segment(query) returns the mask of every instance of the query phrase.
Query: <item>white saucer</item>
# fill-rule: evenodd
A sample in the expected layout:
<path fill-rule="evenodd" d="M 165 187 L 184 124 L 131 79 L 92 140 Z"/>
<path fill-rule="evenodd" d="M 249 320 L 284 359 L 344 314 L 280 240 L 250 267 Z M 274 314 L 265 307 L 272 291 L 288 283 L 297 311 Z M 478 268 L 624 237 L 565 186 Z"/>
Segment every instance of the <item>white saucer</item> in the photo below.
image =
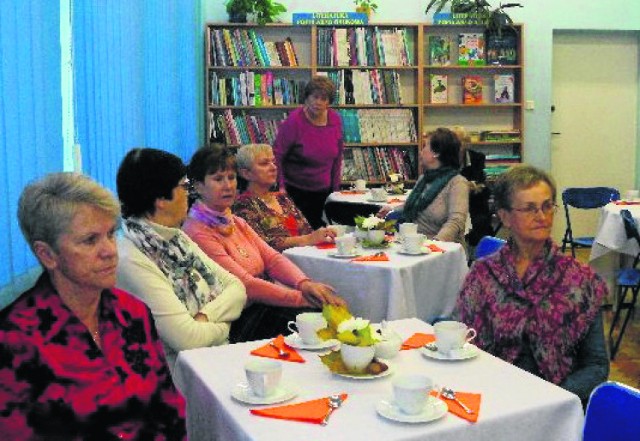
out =
<path fill-rule="evenodd" d="M 415 253 L 413 252 L 406 251 L 401 249 L 396 252 L 399 254 L 413 256 L 415 256 L 431 254 L 431 250 L 427 248 L 426 249 L 422 249 L 418 252 Z"/>
<path fill-rule="evenodd" d="M 238 401 L 249 404 L 271 404 L 283 402 L 291 399 L 297 396 L 297 390 L 285 385 L 280 385 L 273 394 L 264 397 L 256 396 L 245 381 L 234 386 L 231 392 L 231 396 Z"/>
<path fill-rule="evenodd" d="M 444 354 L 438 351 L 435 351 L 424 348 L 425 347 L 420 348 L 420 352 L 425 356 L 429 358 L 440 360 L 453 361 L 464 360 L 476 357 L 481 351 L 474 345 L 470 343 L 466 343 L 462 349 L 454 350 L 448 354 Z"/>
<path fill-rule="evenodd" d="M 385 371 L 378 374 L 362 374 L 360 375 L 356 374 L 342 373 L 334 372 L 334 374 L 342 377 L 351 379 L 360 380 L 368 380 L 380 378 L 385 377 L 392 374 L 395 370 L 393 366 L 389 361 L 380 359 L 378 361 L 382 362 L 389 367 Z"/>
<path fill-rule="evenodd" d="M 387 198 L 385 196 L 385 199 L 375 199 L 368 197 L 370 198 L 366 198 L 367 203 L 368 202 L 377 203 L 385 203 L 387 202 Z"/>
<path fill-rule="evenodd" d="M 337 252 L 330 252 L 329 251 L 328 256 L 336 258 L 354 258 L 360 256 L 361 254 L 357 252 L 346 254 L 341 254 Z"/>
<path fill-rule="evenodd" d="M 434 397 L 429 397 L 428 405 L 425 408 L 421 413 L 414 415 L 410 415 L 402 412 L 392 400 L 382 400 L 377 403 L 376 410 L 381 416 L 390 420 L 406 423 L 425 423 L 439 419 L 446 415 L 448 408 L 446 404 L 441 400 Z"/>
<path fill-rule="evenodd" d="M 336 347 L 340 345 L 339 341 L 335 339 L 326 340 L 316 344 L 307 344 L 301 339 L 297 333 L 293 333 L 283 338 L 285 342 L 288 346 L 298 349 L 307 350 L 319 350 L 330 349 Z"/>

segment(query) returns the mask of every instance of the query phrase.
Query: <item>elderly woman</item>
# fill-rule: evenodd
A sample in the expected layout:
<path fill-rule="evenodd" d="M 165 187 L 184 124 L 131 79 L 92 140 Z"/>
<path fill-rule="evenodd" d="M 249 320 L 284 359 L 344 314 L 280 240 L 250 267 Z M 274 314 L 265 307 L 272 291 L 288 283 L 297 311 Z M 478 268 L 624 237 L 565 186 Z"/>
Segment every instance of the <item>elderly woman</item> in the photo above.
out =
<path fill-rule="evenodd" d="M 291 247 L 313 245 L 320 242 L 331 241 L 335 236 L 335 232 L 331 228 L 322 227 L 314 231 L 300 211 L 286 193 L 270 191 L 277 180 L 277 168 L 272 148 L 267 144 L 251 144 L 241 147 L 238 151 L 236 157 L 238 173 L 248 183 L 246 191 L 238 197 L 233 207 L 233 212 L 238 216 L 246 220 L 251 227 L 273 248 L 280 251 Z"/>
<path fill-rule="evenodd" d="M 237 321 L 232 324 L 231 340 L 235 342 L 274 337 L 287 331 L 287 322 L 294 319 L 297 314 L 310 308 L 318 308 L 325 304 L 341 305 L 345 302 L 335 294 L 332 287 L 310 280 L 303 272 L 284 256 L 273 249 L 242 219 L 230 213 L 235 200 L 237 186 L 234 156 L 226 149 L 218 144 L 199 149 L 193 156 L 189 165 L 189 176 L 200 199 L 192 207 L 183 229 L 209 256 L 244 282 L 250 303 Z"/>
<path fill-rule="evenodd" d="M 307 84 L 304 90 L 305 103 L 303 107 L 293 111 L 279 128 L 274 146 L 274 151 L 278 168 L 280 190 L 285 190 L 299 208 L 314 230 L 323 226 L 322 215 L 325 201 L 332 191 L 340 190 L 341 170 L 343 148 L 342 127 L 341 119 L 337 112 L 329 108 L 335 94 L 335 87 L 331 80 L 324 76 L 314 76 Z"/>
<path fill-rule="evenodd" d="M 121 258 L 118 267 L 118 285 L 142 299 L 151 309 L 171 367 L 179 351 L 188 349 L 227 343 L 231 322 L 239 317 L 246 300 L 245 289 L 241 281 L 214 262 L 179 229 L 187 214 L 188 182 L 186 178 L 186 168 L 181 159 L 170 153 L 155 149 L 145 148 L 131 150 L 122 161 L 117 174 L 117 191 L 122 204 L 123 216 L 123 237 L 119 238 L 118 243 Z"/>
<path fill-rule="evenodd" d="M 575 393 L 585 402 L 596 385 L 607 379 L 609 363 L 605 348 L 600 307 L 607 290 L 605 283 L 588 267 L 561 253 L 550 237 L 556 206 L 556 186 L 546 173 L 529 166 L 518 166 L 498 177 L 493 189 L 498 213 L 502 222 L 511 231 L 511 239 L 499 252 L 475 262 L 463 285 L 457 305 L 459 319 L 478 331 L 476 342 L 481 348 L 517 366 Z"/>
<path fill-rule="evenodd" d="M 424 234 L 433 239 L 450 242 L 458 242 L 464 245 L 464 236 L 469 204 L 469 186 L 467 180 L 459 174 L 460 164 L 460 142 L 456 135 L 450 130 L 445 128 L 439 128 L 425 136 L 423 148 L 420 153 L 421 164 L 424 170 L 423 175 L 419 178 L 404 205 L 396 208 L 389 205 L 383 206 L 377 215 L 384 216 L 393 209 L 402 212 L 401 217 L 404 221 L 418 223 L 418 232 Z"/>
<path fill-rule="evenodd" d="M 55 173 L 25 187 L 19 201 L 18 216 L 23 235 L 45 271 L 34 285 L 0 313 L 0 379 L 0 431 L 4 440 L 53 439 L 59 440 L 110 439 L 186 440 L 183 400 L 173 385 L 163 352 L 151 315 L 143 303 L 123 291 L 114 288 L 118 258 L 115 241 L 119 204 L 109 192 L 85 176 L 72 173 Z"/>

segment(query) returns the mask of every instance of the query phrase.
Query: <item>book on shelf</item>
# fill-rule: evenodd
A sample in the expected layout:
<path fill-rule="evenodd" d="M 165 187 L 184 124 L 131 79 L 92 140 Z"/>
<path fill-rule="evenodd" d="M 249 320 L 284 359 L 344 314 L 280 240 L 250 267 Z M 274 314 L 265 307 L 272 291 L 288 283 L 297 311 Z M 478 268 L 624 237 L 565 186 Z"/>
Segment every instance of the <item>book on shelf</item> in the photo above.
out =
<path fill-rule="evenodd" d="M 451 65 L 451 37 L 444 35 L 431 35 L 428 40 L 429 48 L 429 64 L 436 66 L 447 66 Z"/>
<path fill-rule="evenodd" d="M 469 75 L 462 77 L 462 104 L 479 104 L 483 102 L 483 78 L 479 75 Z"/>
<path fill-rule="evenodd" d="M 484 34 L 480 33 L 460 33 L 458 41 L 458 65 L 465 66 L 481 66 L 485 65 L 485 43 Z"/>
<path fill-rule="evenodd" d="M 518 37 L 516 31 L 504 29 L 501 35 L 494 32 L 487 32 L 486 37 L 486 52 L 487 64 L 492 65 L 518 65 L 518 60 L 517 45 Z"/>
<path fill-rule="evenodd" d="M 259 66 L 263 67 L 278 66 L 298 66 L 298 60 L 293 42 L 289 36 L 281 41 L 265 41 L 262 36 L 253 29 L 242 29 L 238 28 L 232 29 L 224 28 L 220 29 L 208 28 L 209 36 L 209 43 L 208 47 L 209 55 L 209 60 L 212 66 L 227 66 L 244 67 Z"/>
<path fill-rule="evenodd" d="M 448 75 L 444 74 L 430 74 L 430 102 L 436 104 L 444 103 L 448 103 Z"/>
<path fill-rule="evenodd" d="M 229 145 L 236 145 L 252 143 L 263 143 L 274 144 L 278 127 L 287 117 L 286 113 L 275 119 L 267 119 L 254 115 L 247 114 L 246 112 L 234 112 L 228 109 L 221 111 L 209 111 L 209 140 L 213 142 L 223 142 Z"/>
<path fill-rule="evenodd" d="M 494 74 L 494 99 L 495 103 L 514 103 L 514 90 L 515 92 L 514 83 L 515 79 L 513 74 Z"/>

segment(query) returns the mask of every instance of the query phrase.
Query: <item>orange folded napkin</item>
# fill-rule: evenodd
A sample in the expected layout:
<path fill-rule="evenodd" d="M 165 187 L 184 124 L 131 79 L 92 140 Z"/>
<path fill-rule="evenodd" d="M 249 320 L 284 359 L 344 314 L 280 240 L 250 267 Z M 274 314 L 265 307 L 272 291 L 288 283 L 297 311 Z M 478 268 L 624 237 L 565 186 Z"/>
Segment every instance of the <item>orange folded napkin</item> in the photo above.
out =
<path fill-rule="evenodd" d="M 431 252 L 440 252 L 444 253 L 445 251 L 445 250 L 441 248 L 434 244 L 429 244 L 425 246 L 431 250 Z"/>
<path fill-rule="evenodd" d="M 336 248 L 336 247 L 335 243 L 329 242 L 322 242 L 315 244 L 315 246 L 318 249 L 331 249 Z"/>
<path fill-rule="evenodd" d="M 474 423 L 478 420 L 482 394 L 462 392 L 456 392 L 456 397 L 474 412 L 473 414 L 467 414 L 459 404 L 453 400 L 440 396 L 440 399 L 446 403 L 448 407 L 448 411 L 453 414 Z M 431 393 L 432 396 L 437 396 L 437 392 L 433 391 Z"/>
<path fill-rule="evenodd" d="M 413 335 L 403 342 L 401 349 L 402 350 L 414 349 L 419 348 L 427 344 L 435 341 L 435 337 L 433 334 L 417 333 L 413 334 Z"/>
<path fill-rule="evenodd" d="M 363 194 L 367 193 L 365 191 L 353 190 L 344 190 L 339 192 L 341 193 L 339 194 L 350 195 L 356 195 Z"/>
<path fill-rule="evenodd" d="M 382 262 L 389 261 L 389 257 L 384 253 L 380 253 L 382 254 L 377 254 L 358 257 L 350 260 L 352 261 L 350 262 Z"/>
<path fill-rule="evenodd" d="M 402 199 L 396 198 L 392 198 L 387 201 L 389 203 L 402 203 L 403 201 Z"/>
<path fill-rule="evenodd" d="M 640 202 L 636 201 L 629 201 L 620 200 L 612 202 L 616 205 L 640 205 Z"/>
<path fill-rule="evenodd" d="M 304 358 L 302 358 L 296 350 L 287 345 L 284 341 L 283 335 L 279 335 L 273 340 L 276 346 L 290 355 L 287 357 L 280 357 L 278 350 L 269 344 L 267 344 L 252 351 L 251 354 L 254 355 L 269 358 L 274 358 L 282 361 L 286 361 L 302 363 L 306 362 Z"/>
<path fill-rule="evenodd" d="M 329 410 L 329 397 L 293 404 L 269 408 L 255 409 L 249 410 L 252 414 L 271 418 L 282 419 L 319 424 L 323 421 Z M 340 395 L 344 403 L 348 395 L 344 393 Z M 336 408 L 335 412 L 341 411 Z"/>

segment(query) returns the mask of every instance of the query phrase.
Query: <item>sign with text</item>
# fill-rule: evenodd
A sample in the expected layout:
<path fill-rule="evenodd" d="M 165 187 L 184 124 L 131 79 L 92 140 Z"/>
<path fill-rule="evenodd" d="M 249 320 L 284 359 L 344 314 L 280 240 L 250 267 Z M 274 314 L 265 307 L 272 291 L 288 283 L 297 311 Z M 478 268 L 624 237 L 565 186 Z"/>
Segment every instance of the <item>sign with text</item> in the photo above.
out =
<path fill-rule="evenodd" d="M 315 25 L 344 26 L 364 25 L 368 24 L 368 17 L 366 13 L 348 12 L 315 12 L 311 13 L 292 13 L 292 23 L 295 25 Z"/>

